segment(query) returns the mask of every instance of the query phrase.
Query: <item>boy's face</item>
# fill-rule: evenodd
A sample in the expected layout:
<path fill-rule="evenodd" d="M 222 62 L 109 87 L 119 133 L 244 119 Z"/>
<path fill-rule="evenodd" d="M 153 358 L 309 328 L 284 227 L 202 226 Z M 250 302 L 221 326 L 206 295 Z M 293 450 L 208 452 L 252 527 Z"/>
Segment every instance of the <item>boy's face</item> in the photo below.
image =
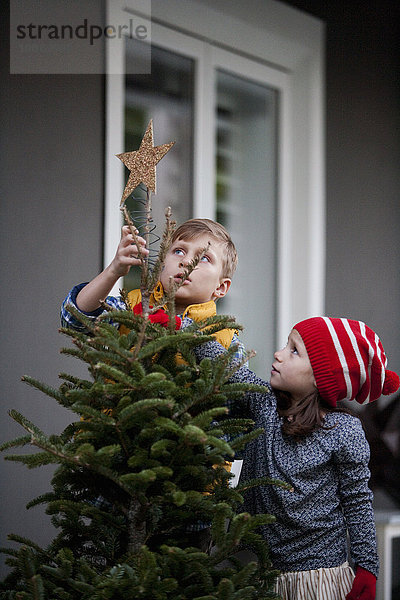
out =
<path fill-rule="evenodd" d="M 176 310 L 178 314 L 183 312 L 189 305 L 203 303 L 213 299 L 221 298 L 226 294 L 230 286 L 231 279 L 222 277 L 222 270 L 224 249 L 223 244 L 208 234 L 203 234 L 191 240 L 176 240 L 172 245 L 166 257 L 160 279 L 164 289 L 168 289 L 171 281 L 179 283 L 188 264 L 209 245 L 208 250 L 182 286 L 177 290 L 175 298 Z"/>

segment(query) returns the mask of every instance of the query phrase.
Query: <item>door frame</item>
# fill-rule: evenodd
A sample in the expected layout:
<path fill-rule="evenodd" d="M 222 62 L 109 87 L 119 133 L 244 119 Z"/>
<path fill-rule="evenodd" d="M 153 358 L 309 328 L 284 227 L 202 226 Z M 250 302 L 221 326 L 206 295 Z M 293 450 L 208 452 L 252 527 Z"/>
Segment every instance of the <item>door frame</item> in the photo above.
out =
<path fill-rule="evenodd" d="M 325 215 L 324 58 L 324 28 L 321 21 L 273 0 L 267 0 L 269 19 L 261 28 L 213 8 L 204 9 L 199 0 L 152 0 L 151 4 L 146 0 L 107 0 L 107 23 L 122 23 L 133 15 L 143 22 L 155 43 L 190 57 L 196 61 L 194 144 L 194 216 L 214 218 L 214 176 L 213 70 L 224 67 L 276 87 L 280 94 L 279 147 L 278 151 L 277 312 L 276 337 L 278 344 L 283 343 L 293 324 L 299 320 L 324 313 L 325 299 Z M 114 255 L 119 240 L 121 221 L 117 208 L 124 185 L 122 164 L 114 156 L 124 149 L 124 44 L 119 40 L 106 40 L 106 128 L 104 264 L 108 264 Z M 157 144 L 166 142 L 156 139 Z"/>

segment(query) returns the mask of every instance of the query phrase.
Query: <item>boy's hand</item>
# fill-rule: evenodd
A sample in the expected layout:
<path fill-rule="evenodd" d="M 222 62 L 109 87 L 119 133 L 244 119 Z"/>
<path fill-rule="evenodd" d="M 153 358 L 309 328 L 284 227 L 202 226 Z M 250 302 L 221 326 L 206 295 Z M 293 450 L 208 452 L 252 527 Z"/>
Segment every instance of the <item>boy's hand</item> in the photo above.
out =
<path fill-rule="evenodd" d="M 114 258 L 110 264 L 110 269 L 115 276 L 116 280 L 121 277 L 127 274 L 132 266 L 139 265 L 141 263 L 133 235 L 132 235 L 128 226 L 122 226 L 121 238 Z M 146 242 L 142 237 L 136 236 L 140 247 L 140 251 L 143 257 L 147 256 L 149 254 L 149 250 L 145 246 Z"/>
<path fill-rule="evenodd" d="M 119 278 L 127 274 L 133 265 L 139 265 L 141 261 L 138 257 L 138 249 L 128 226 L 122 228 L 121 238 L 114 258 L 110 264 L 98 275 L 85 286 L 81 289 L 76 298 L 76 305 L 78 309 L 84 312 L 89 313 L 96 310 L 100 307 L 101 301 L 105 299 Z M 149 252 L 145 245 L 145 240 L 141 237 L 137 236 L 137 241 L 139 245 L 142 256 L 147 256 Z"/>

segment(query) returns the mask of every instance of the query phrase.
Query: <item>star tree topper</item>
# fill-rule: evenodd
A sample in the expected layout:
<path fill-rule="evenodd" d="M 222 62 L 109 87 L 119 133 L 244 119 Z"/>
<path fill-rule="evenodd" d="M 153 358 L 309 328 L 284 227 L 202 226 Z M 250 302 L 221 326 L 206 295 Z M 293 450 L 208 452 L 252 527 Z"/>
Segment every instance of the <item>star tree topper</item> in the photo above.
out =
<path fill-rule="evenodd" d="M 154 194 L 156 191 L 156 165 L 176 142 L 172 142 L 154 147 L 153 136 L 153 121 L 150 120 L 138 151 L 128 152 L 116 155 L 124 164 L 130 170 L 130 174 L 121 199 L 121 206 L 133 191 L 140 183 L 144 183 Z"/>

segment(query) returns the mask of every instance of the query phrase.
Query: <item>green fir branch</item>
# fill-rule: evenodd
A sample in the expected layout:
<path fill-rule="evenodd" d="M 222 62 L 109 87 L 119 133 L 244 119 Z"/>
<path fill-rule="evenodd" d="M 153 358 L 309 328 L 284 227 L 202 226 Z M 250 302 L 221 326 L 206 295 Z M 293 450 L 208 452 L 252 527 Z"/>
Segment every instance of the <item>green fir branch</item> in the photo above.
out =
<path fill-rule="evenodd" d="M 97 362 L 94 366 L 95 371 L 99 373 L 106 378 L 118 382 L 122 383 L 127 390 L 134 389 L 136 385 L 136 381 L 124 372 L 117 368 L 106 363 L 102 362 Z"/>
<path fill-rule="evenodd" d="M 210 426 L 212 422 L 215 418 L 227 415 L 229 411 L 227 407 L 223 406 L 220 406 L 213 408 L 206 411 L 202 412 L 198 415 L 192 419 L 192 424 L 204 429 L 205 427 Z"/>
<path fill-rule="evenodd" d="M 94 419 L 101 423 L 104 426 L 112 427 L 115 426 L 115 420 L 113 417 L 102 410 L 99 410 L 92 406 L 86 404 L 82 404 L 78 402 L 76 402 L 71 406 L 71 410 L 77 414 L 82 416 L 86 420 L 90 419 L 92 420 Z M 82 426 L 82 424 L 79 425 Z"/>
<path fill-rule="evenodd" d="M 53 398 L 60 404 L 64 406 L 68 406 L 68 402 L 66 400 L 64 395 L 58 390 L 29 376 L 25 375 L 21 379 L 22 381 L 44 393 L 46 395 Z"/>
<path fill-rule="evenodd" d="M 75 387 L 90 389 L 93 383 L 91 380 L 84 380 L 76 376 L 62 372 L 57 376 L 61 379 Z"/>
<path fill-rule="evenodd" d="M 3 451 L 7 450 L 14 447 L 21 447 L 31 443 L 31 435 L 25 435 L 10 441 L 6 442 L 5 442 L 1 445 L 0 446 L 0 452 Z"/>
<path fill-rule="evenodd" d="M 58 462 L 58 460 L 47 452 L 40 453 L 24 455 L 11 455 L 5 456 L 5 460 L 13 462 L 20 462 L 24 464 L 27 468 L 31 469 L 50 464 L 54 464 Z"/>
<path fill-rule="evenodd" d="M 160 244 L 160 246 L 156 262 L 153 268 L 150 279 L 149 284 L 150 289 L 153 290 L 157 284 L 159 280 L 166 256 L 171 245 L 173 233 L 175 229 L 176 223 L 174 220 L 171 220 L 171 208 L 167 206 L 165 213 L 166 222 Z"/>
<path fill-rule="evenodd" d="M 161 338 L 156 339 L 143 346 L 139 352 L 137 358 L 140 360 L 157 355 L 157 353 L 167 348 L 170 350 L 179 350 L 179 344 L 183 342 L 194 346 L 199 344 L 199 339 L 192 334 L 188 334 L 183 332 L 178 332 L 171 335 L 167 335 Z M 213 338 L 204 336 L 201 341 L 209 341 Z"/>
<path fill-rule="evenodd" d="M 132 491 L 131 487 L 125 485 L 123 481 L 110 469 L 104 467 L 101 463 L 101 459 L 95 460 L 95 453 L 93 447 L 89 444 L 83 444 L 76 449 L 73 454 L 68 454 L 61 449 L 50 443 L 48 439 L 43 432 L 22 415 L 15 410 L 11 410 L 9 414 L 16 421 L 24 428 L 31 433 L 31 444 L 47 452 L 58 459 L 57 462 L 70 464 L 76 467 L 81 467 L 85 469 L 91 470 L 103 476 L 112 481 L 123 490 L 130 495 Z"/>
<path fill-rule="evenodd" d="M 114 309 L 106 314 L 99 315 L 98 320 L 99 323 L 106 322 L 112 322 L 117 324 L 126 326 L 130 330 L 139 331 L 142 325 L 144 319 L 141 315 L 137 315 L 130 310 L 120 310 Z"/>
<path fill-rule="evenodd" d="M 260 478 L 254 478 L 254 479 L 239 483 L 236 489 L 239 493 L 241 493 L 253 488 L 268 485 L 278 486 L 291 492 L 294 491 L 291 485 L 283 481 L 266 477 Z"/>
<path fill-rule="evenodd" d="M 232 447 L 235 451 L 242 450 L 248 443 L 252 441 L 258 437 L 264 432 L 263 428 L 258 428 L 246 433 L 245 433 L 237 437 L 231 442 Z"/>
<path fill-rule="evenodd" d="M 78 321 L 82 324 L 86 332 L 93 333 L 95 326 L 95 321 L 94 321 L 86 316 L 74 305 L 71 303 L 65 306 L 65 309 Z M 85 335 L 86 334 L 82 332 L 78 332 L 67 327 L 63 327 L 59 330 L 63 333 L 67 335 L 72 335 L 74 338 L 74 335 L 82 333 Z"/>
<path fill-rule="evenodd" d="M 242 397 L 244 393 L 250 392 L 259 393 L 268 393 L 271 391 L 268 385 L 265 386 L 261 385 L 246 383 L 225 383 L 220 389 L 230 397 Z"/>

